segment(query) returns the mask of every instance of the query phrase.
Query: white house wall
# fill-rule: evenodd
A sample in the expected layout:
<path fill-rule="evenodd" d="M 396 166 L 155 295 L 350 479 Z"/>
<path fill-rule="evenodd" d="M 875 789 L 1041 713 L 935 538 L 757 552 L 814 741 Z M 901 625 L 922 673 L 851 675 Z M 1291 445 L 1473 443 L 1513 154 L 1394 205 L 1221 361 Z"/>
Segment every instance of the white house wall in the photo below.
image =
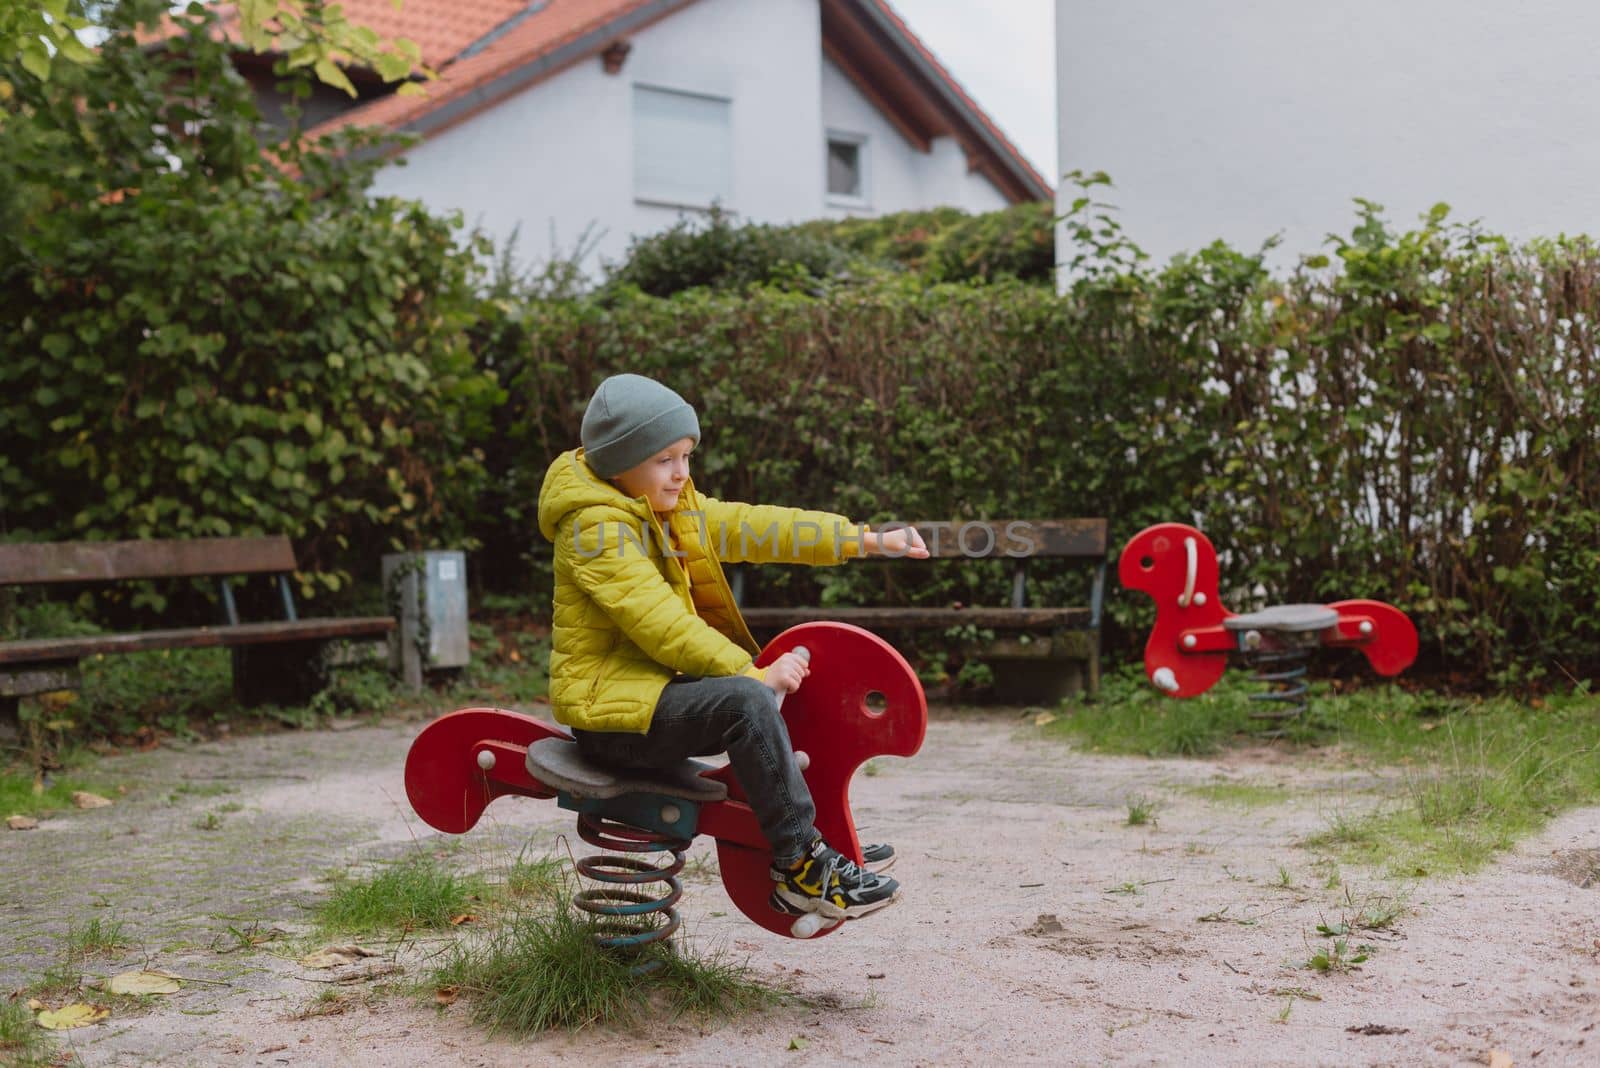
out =
<path fill-rule="evenodd" d="M 658 231 L 681 216 L 682 210 L 635 202 L 633 184 L 632 90 L 636 84 L 730 98 L 733 136 L 733 194 L 727 207 L 750 220 L 780 222 L 820 216 L 824 186 L 820 77 L 820 22 L 816 0 L 699 0 L 633 36 L 632 49 L 619 75 L 605 74 L 598 56 L 584 61 L 411 148 L 406 166 L 387 168 L 379 175 L 376 192 L 417 198 L 437 209 L 457 210 L 500 243 L 520 227 L 518 254 L 523 261 L 547 259 L 552 249 L 568 255 L 586 228 L 592 228 L 597 255 L 615 261 L 625 252 L 630 235 Z"/>
<path fill-rule="evenodd" d="M 1247 249 L 1282 231 L 1281 263 L 1320 249 L 1328 232 L 1347 234 L 1355 220 L 1353 197 L 1377 200 L 1393 222 L 1408 225 L 1433 204 L 1445 200 L 1456 218 L 1481 218 L 1490 229 L 1520 237 L 1600 231 L 1600 74 L 1594 47 L 1600 36 L 1600 5 L 1588 0 L 1261 0 L 1057 0 L 1060 168 L 1108 171 L 1117 185 L 1111 196 L 1130 235 L 1160 260 L 1221 238 Z"/>
<path fill-rule="evenodd" d="M 862 204 L 847 204 L 836 199 L 827 201 L 826 216 L 872 215 L 944 205 L 961 207 L 977 213 L 1007 207 L 1006 199 L 986 177 L 968 170 L 965 154 L 951 137 L 935 138 L 926 153 L 913 146 L 837 65 L 825 57 L 821 61 L 822 124 L 827 130 L 866 138 L 866 195 Z"/>
<path fill-rule="evenodd" d="M 948 204 L 980 212 L 1006 206 L 1003 195 L 981 174 L 969 173 L 964 155 L 950 138 L 939 138 L 927 154 L 915 150 L 822 53 L 818 0 L 699 0 L 637 33 L 620 74 L 606 75 L 598 57 L 587 59 L 426 140 L 408 152 L 405 165 L 380 171 L 375 192 L 420 199 L 435 209 L 458 211 L 502 246 L 517 231 L 517 257 L 525 263 L 571 253 L 588 231 L 589 266 L 623 257 L 631 236 L 658 231 L 684 216 L 685 209 L 637 202 L 634 189 L 633 86 L 640 85 L 731 99 L 733 191 L 725 206 L 745 220 L 780 223 L 847 213 L 825 197 L 825 129 L 833 128 L 867 135 L 869 199 L 863 210 L 871 214 Z"/>

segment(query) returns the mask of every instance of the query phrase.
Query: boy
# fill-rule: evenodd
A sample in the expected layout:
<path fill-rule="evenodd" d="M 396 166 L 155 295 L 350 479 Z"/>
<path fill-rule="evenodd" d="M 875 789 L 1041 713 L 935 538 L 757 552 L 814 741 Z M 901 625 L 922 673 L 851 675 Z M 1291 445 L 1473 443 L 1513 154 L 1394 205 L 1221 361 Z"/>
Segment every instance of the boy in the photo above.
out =
<path fill-rule="evenodd" d="M 738 611 L 721 567 L 722 561 L 836 564 L 856 555 L 879 554 L 927 558 L 927 548 L 913 529 L 878 534 L 831 513 L 723 502 L 700 495 L 689 479 L 689 458 L 700 437 L 697 413 L 677 392 L 648 378 L 624 373 L 604 380 L 591 399 L 581 425 L 582 448 L 561 454 L 547 471 L 539 499 L 540 531 L 556 545 L 550 696 L 556 720 L 570 727 L 583 754 L 600 764 L 639 768 L 671 766 L 685 759 L 724 751 L 773 851 L 773 906 L 791 913 L 815 912 L 833 920 L 860 916 L 892 903 L 899 889 L 896 880 L 858 866 L 825 843 L 814 829 L 815 810 L 779 711 L 779 696 L 796 690 L 810 670 L 800 657 L 787 653 L 763 670 L 752 665 L 758 648 Z M 877 845 L 867 860 L 892 858 L 892 848 Z"/>

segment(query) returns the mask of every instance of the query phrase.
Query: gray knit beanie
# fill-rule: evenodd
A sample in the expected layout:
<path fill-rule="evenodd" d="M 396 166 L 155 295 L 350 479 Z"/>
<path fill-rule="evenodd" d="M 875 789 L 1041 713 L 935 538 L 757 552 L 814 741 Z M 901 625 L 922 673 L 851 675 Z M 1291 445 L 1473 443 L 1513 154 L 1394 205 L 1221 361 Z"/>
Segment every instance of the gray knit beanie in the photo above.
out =
<path fill-rule="evenodd" d="M 581 425 L 581 437 L 587 463 L 595 473 L 604 478 L 610 478 L 627 471 L 678 440 L 687 437 L 699 444 L 700 430 L 695 410 L 678 393 L 654 380 L 634 374 L 620 374 L 605 379 L 596 390 L 587 407 Z"/>

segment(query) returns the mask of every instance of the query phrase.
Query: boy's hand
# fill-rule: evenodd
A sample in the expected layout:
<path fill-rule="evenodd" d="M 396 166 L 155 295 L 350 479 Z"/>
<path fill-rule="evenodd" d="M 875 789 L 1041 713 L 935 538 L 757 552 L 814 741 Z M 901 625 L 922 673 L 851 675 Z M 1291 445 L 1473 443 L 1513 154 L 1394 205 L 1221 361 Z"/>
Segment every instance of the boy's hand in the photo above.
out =
<path fill-rule="evenodd" d="M 920 533 L 913 526 L 884 532 L 869 532 L 864 540 L 868 554 L 915 559 L 927 559 L 930 554 Z"/>
<path fill-rule="evenodd" d="M 793 652 L 789 652 L 782 655 L 764 669 L 765 673 L 764 682 L 778 694 L 783 695 L 796 691 L 811 671 L 805 659 Z"/>

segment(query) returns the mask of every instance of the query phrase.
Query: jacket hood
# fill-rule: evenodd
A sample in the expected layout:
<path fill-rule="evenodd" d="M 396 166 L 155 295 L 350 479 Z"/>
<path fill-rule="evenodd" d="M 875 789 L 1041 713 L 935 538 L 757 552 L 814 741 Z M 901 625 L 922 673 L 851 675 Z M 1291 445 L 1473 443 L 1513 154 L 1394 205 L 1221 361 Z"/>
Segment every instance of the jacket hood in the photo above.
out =
<path fill-rule="evenodd" d="M 644 498 L 629 498 L 613 484 L 597 476 L 584 459 L 584 450 L 580 448 L 561 453 L 551 464 L 546 473 L 539 496 L 538 513 L 540 531 L 548 541 L 555 541 L 562 521 L 570 515 L 596 506 L 621 510 L 648 521 L 652 511 Z M 680 506 L 690 497 L 688 492 L 680 500 Z"/>

